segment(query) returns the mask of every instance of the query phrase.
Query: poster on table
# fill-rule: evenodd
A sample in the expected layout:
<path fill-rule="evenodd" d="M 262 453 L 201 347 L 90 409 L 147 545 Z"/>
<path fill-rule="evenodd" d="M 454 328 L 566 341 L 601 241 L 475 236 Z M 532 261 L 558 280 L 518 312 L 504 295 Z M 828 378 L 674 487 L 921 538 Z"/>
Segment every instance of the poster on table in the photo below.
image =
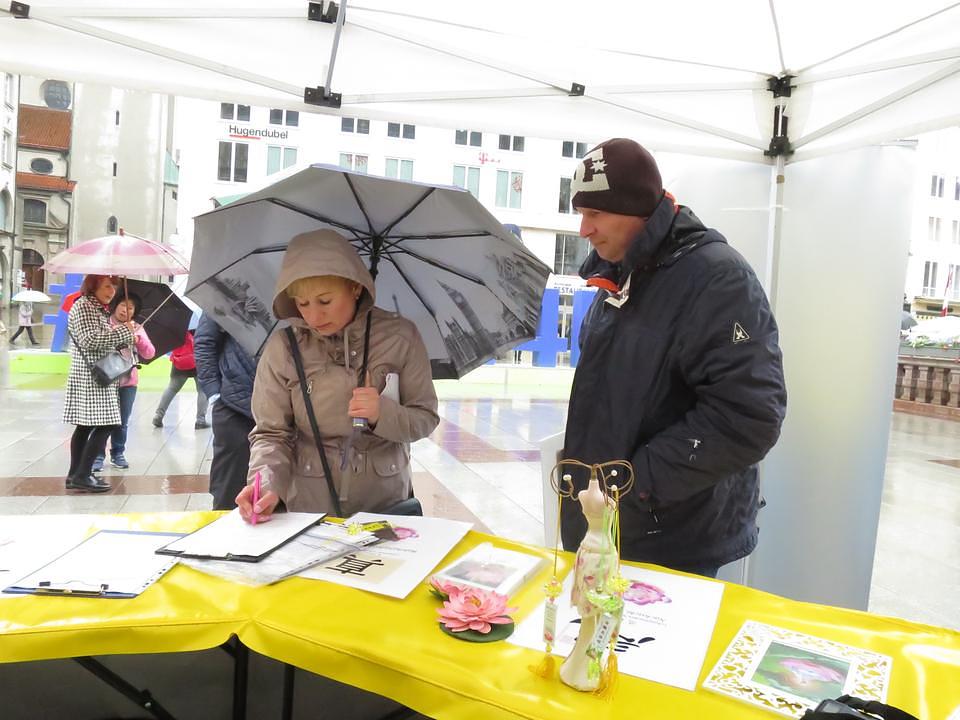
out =
<path fill-rule="evenodd" d="M 322 563 L 302 572 L 298 576 L 326 581 L 403 599 L 419 584 L 423 582 L 427 576 L 456 544 L 460 541 L 471 527 L 471 523 L 436 518 L 413 516 L 390 516 L 371 513 L 357 513 L 344 523 L 362 525 L 384 519 L 389 520 L 397 539 L 375 545 L 369 549 L 343 556 L 327 563 Z"/>
<path fill-rule="evenodd" d="M 716 622 L 724 586 L 720 582 L 625 566 L 620 571 L 629 584 L 624 594 L 624 613 L 615 648 L 619 672 L 688 690 L 694 690 Z M 553 651 L 556 656 L 565 657 L 572 651 L 580 627 L 578 611 L 569 603 L 573 578 L 570 572 L 564 583 L 564 589 L 559 599 L 557 622 L 557 639 Z M 508 642 L 537 650 L 543 651 L 543 603 L 529 617 L 522 622 Z"/>

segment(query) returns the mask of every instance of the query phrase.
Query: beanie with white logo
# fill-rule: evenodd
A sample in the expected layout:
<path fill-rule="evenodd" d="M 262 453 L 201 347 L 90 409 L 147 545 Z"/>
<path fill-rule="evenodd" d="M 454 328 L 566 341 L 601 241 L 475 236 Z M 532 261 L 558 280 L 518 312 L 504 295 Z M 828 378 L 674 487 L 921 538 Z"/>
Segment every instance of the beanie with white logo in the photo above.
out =
<path fill-rule="evenodd" d="M 651 154 L 635 141 L 623 138 L 614 138 L 601 143 L 586 154 L 576 169 L 571 185 L 573 207 L 600 210 L 618 214 L 646 217 L 650 216 L 663 196 L 662 179 L 656 163 Z"/>

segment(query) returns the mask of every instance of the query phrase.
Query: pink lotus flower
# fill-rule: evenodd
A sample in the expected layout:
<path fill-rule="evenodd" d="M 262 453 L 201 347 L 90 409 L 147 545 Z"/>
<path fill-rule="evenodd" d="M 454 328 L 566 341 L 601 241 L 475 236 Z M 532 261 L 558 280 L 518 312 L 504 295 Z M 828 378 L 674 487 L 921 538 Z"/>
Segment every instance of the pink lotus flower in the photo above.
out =
<path fill-rule="evenodd" d="M 429 588 L 431 593 L 443 600 L 447 600 L 454 589 L 462 589 L 462 587 L 451 581 L 435 576 L 429 580 Z"/>
<path fill-rule="evenodd" d="M 659 602 L 670 603 L 671 599 L 659 588 L 650 584 L 637 581 L 633 581 L 624 593 L 623 599 L 638 605 L 645 605 Z"/>
<path fill-rule="evenodd" d="M 811 682 L 820 682 L 843 683 L 846 676 L 838 670 L 811 660 L 796 658 L 789 658 L 780 661 L 780 665 L 788 670 L 790 674 L 790 680 L 789 684 L 795 687 L 802 686 Z"/>
<path fill-rule="evenodd" d="M 445 627 L 454 632 L 472 630 L 482 634 L 489 633 L 493 624 L 506 624 L 513 621 L 507 614 L 517 609 L 507 607 L 507 596 L 477 588 L 462 588 L 454 585 L 450 590 L 448 599 L 438 612 Z"/>

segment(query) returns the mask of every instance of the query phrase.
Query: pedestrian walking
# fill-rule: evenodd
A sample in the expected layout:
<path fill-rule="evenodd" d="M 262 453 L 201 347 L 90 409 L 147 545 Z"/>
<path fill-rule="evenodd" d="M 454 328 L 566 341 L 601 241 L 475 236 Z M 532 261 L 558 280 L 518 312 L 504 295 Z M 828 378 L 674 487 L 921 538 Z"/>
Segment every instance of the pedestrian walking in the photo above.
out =
<path fill-rule="evenodd" d="M 65 395 L 63 421 L 77 426 L 70 441 L 71 459 L 65 488 L 89 492 L 104 492 L 111 489 L 110 483 L 92 474 L 92 467 L 96 456 L 102 452 L 109 434 L 120 425 L 121 419 L 116 381 L 106 386 L 99 384 L 93 377 L 92 366 L 111 350 L 134 343 L 136 326 L 131 320 L 115 326 L 111 326 L 109 305 L 116 293 L 116 277 L 90 274 L 86 276 L 81 286 L 81 295 L 72 306 L 68 318 L 68 332 L 72 339 L 71 360 Z"/>
<path fill-rule="evenodd" d="M 152 422 L 155 428 L 163 428 L 163 418 L 171 402 L 189 378 L 193 378 L 197 389 L 197 397 L 195 429 L 202 429 L 211 427 L 206 420 L 206 413 L 208 405 L 208 399 L 197 381 L 197 374 L 194 353 L 194 331 L 188 331 L 185 336 L 184 344 L 172 351 L 170 357 L 172 365 L 169 383 L 162 395 Z"/>
<path fill-rule="evenodd" d="M 129 469 L 129 464 L 125 457 L 125 453 L 129 419 L 137 393 L 138 375 L 137 363 L 139 359 L 149 360 L 155 355 L 155 349 L 144 327 L 135 323 L 135 341 L 133 345 L 120 348 L 120 353 L 134 362 L 134 367 L 126 378 L 120 381 L 118 388 L 118 399 L 120 410 L 120 426 L 109 435 L 111 464 L 118 469 Z M 140 312 L 141 302 L 137 295 L 131 294 L 114 301 L 113 310 L 110 320 L 111 327 L 123 325 L 132 320 Z M 105 458 L 105 452 L 101 452 L 95 460 L 92 470 L 95 474 L 102 469 Z"/>
<path fill-rule="evenodd" d="M 34 324 L 33 317 L 33 302 L 21 302 L 18 308 L 18 320 L 19 328 L 9 341 L 12 346 L 18 338 L 25 330 L 33 346 L 41 344 L 36 339 L 33 333 L 33 328 Z"/>

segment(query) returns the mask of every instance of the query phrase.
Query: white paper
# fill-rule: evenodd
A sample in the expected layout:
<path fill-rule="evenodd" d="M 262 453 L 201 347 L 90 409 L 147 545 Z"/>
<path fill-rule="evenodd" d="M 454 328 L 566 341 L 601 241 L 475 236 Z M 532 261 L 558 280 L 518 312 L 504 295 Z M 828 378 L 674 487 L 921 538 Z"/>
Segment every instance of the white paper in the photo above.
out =
<path fill-rule="evenodd" d="M 618 670 L 623 673 L 688 690 L 694 690 L 716 622 L 724 586 L 720 582 L 677 575 L 640 568 L 622 566 L 621 573 L 632 585 L 625 593 L 624 612 L 616 646 Z M 579 615 L 569 602 L 573 573 L 569 573 L 564 583 L 564 591 L 558 599 L 558 633 L 553 653 L 564 658 L 572 651 L 579 628 Z M 544 651 L 543 632 L 544 603 L 520 624 L 508 642 L 540 651 Z"/>
<path fill-rule="evenodd" d="M 178 562 L 175 557 L 155 555 L 155 551 L 173 538 L 180 537 L 181 533 L 167 533 L 109 530 L 101 530 L 52 561 L 10 584 L 10 586 L 26 590 L 36 589 L 45 592 L 81 593 L 100 592 L 106 595 L 137 595 Z"/>
<path fill-rule="evenodd" d="M 199 556 L 228 559 L 233 556 L 261 557 L 324 518 L 325 513 L 274 513 L 269 521 L 253 524 L 245 522 L 236 508 L 230 513 L 223 516 L 194 532 L 166 546 L 165 550 L 174 551 L 182 555 Z"/>
<path fill-rule="evenodd" d="M 184 558 L 181 563 L 203 572 L 232 581 L 252 585 L 270 584 L 302 572 L 315 565 L 357 552 L 363 547 L 381 541 L 370 532 L 350 534 L 344 525 L 335 523 L 322 523 L 308 529 L 256 563 Z"/>
<path fill-rule="evenodd" d="M 346 522 L 366 523 L 383 519 L 388 520 L 401 539 L 381 543 L 368 550 L 316 566 L 300 574 L 300 576 L 336 583 L 402 599 L 424 580 L 443 558 L 464 536 L 471 527 L 470 523 L 443 519 L 415 516 L 393 516 L 359 512 Z"/>
<path fill-rule="evenodd" d="M 436 575 L 456 584 L 491 590 L 503 595 L 510 596 L 526 581 L 535 574 L 544 562 L 545 558 L 530 554 L 496 547 L 491 543 L 482 543 L 439 571 Z"/>

